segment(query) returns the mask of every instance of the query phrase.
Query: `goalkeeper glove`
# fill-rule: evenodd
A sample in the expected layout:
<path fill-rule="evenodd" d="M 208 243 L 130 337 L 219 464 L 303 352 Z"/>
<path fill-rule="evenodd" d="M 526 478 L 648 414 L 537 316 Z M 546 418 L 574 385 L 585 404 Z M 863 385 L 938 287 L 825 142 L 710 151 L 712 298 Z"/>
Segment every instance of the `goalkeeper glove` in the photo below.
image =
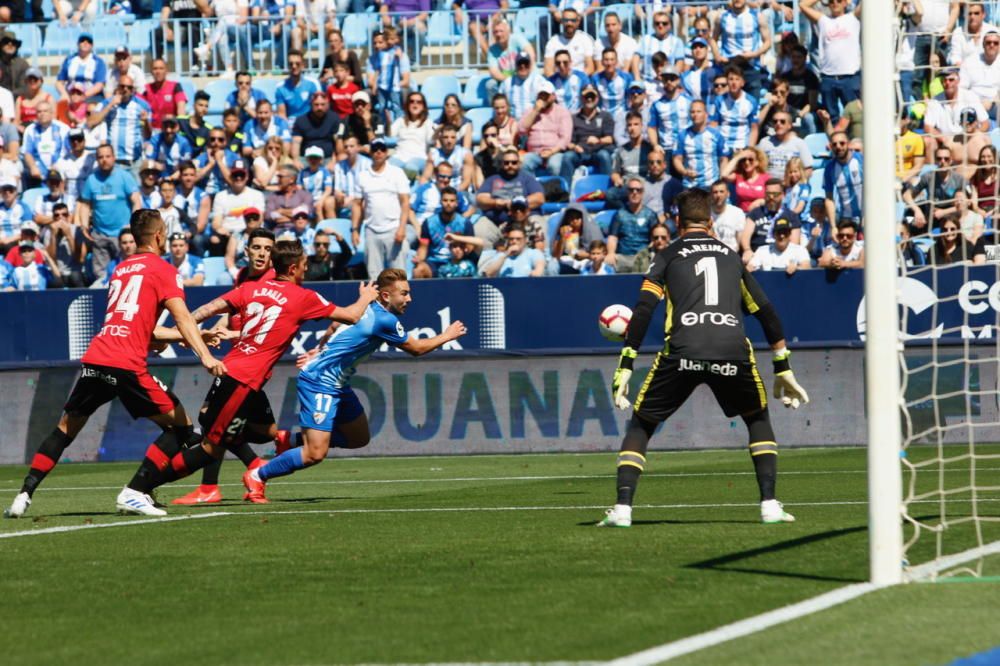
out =
<path fill-rule="evenodd" d="M 627 346 L 622 349 L 618 368 L 614 372 L 612 384 L 612 394 L 615 405 L 622 410 L 626 410 L 631 406 L 627 397 L 629 389 L 629 383 L 632 375 L 633 367 L 633 362 L 637 355 L 637 351 Z"/>
<path fill-rule="evenodd" d="M 775 352 L 773 362 L 775 376 L 773 392 L 774 397 L 781 400 L 785 407 L 798 408 L 800 404 L 805 404 L 809 402 L 808 393 L 798 384 L 790 367 L 789 359 L 790 353 L 786 348 Z"/>

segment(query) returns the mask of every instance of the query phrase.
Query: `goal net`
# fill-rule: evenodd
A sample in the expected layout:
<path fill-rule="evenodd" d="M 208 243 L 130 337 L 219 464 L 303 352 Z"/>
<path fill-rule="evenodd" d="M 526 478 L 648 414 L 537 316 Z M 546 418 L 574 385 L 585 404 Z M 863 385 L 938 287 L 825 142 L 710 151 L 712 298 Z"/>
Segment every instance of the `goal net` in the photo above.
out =
<path fill-rule="evenodd" d="M 962 3 L 957 29 L 945 40 L 905 2 L 897 14 L 896 66 L 894 202 L 896 292 L 899 332 L 896 353 L 900 371 L 898 403 L 902 416 L 898 452 L 901 475 L 903 580 L 924 580 L 958 576 L 1000 575 L 1000 278 L 1000 198 L 997 194 L 996 145 L 1000 145 L 998 79 L 989 80 L 982 74 L 1000 51 L 1000 34 L 976 30 L 988 9 L 980 3 Z M 885 107 L 865 103 L 867 121 Z M 870 374 L 868 391 L 880 390 Z M 921 143 L 924 149 L 923 166 L 917 154 Z M 881 251 L 869 242 L 868 255 Z M 867 282 L 868 297 L 877 285 Z"/>

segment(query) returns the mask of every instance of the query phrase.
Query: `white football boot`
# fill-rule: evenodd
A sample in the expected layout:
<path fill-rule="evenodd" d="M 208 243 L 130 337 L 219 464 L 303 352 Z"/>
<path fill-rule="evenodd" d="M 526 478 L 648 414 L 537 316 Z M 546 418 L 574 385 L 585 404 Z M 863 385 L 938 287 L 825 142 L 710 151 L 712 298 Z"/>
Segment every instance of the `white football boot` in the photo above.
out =
<path fill-rule="evenodd" d="M 155 507 L 153 501 L 150 496 L 126 487 L 121 492 L 118 496 L 116 502 L 116 506 L 120 514 L 133 514 L 149 516 L 166 516 L 167 512 Z"/>
<path fill-rule="evenodd" d="M 12 503 L 8 508 L 4 510 L 4 517 L 14 519 L 22 517 L 27 510 L 31 503 L 31 499 L 27 492 L 20 492 L 14 499 Z"/>
<path fill-rule="evenodd" d="M 615 504 L 612 508 L 607 510 L 604 518 L 596 524 L 599 527 L 630 527 L 632 522 L 631 516 L 632 506 L 621 504 Z"/>
<path fill-rule="evenodd" d="M 774 499 L 761 502 L 760 508 L 761 516 L 761 521 L 766 524 L 770 524 L 786 522 L 795 522 L 795 517 L 784 511 L 782 503 Z"/>

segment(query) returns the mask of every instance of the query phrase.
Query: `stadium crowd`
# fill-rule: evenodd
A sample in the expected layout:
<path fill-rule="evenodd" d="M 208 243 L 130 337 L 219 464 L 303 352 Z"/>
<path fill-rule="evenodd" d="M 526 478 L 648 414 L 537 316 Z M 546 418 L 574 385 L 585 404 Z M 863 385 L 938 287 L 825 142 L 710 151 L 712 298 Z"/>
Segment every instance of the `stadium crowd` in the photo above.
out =
<path fill-rule="evenodd" d="M 334 15 L 372 9 L 365 0 L 165 2 L 157 38 L 174 40 L 172 18 L 217 17 L 214 31 L 187 31 L 183 41 L 206 67 L 216 50 L 229 70 L 232 50 L 254 48 L 246 17 L 271 12 L 271 36 L 288 42 L 280 61 L 287 74 L 270 96 L 255 86 L 251 71 L 234 71 L 220 123 L 209 123 L 210 94 L 201 89 L 190 100 L 162 57 L 137 57 L 120 44 L 109 63 L 98 57 L 87 22 L 97 1 L 56 2 L 58 19 L 84 23 L 75 54 L 67 56 L 53 82 L 19 55 L 20 39 L 7 29 L 0 37 L 0 289 L 102 286 L 114 263 L 135 249 L 126 227 L 131 208 L 159 208 L 170 229 L 170 256 L 187 284 L 206 283 L 205 261 L 225 267 L 209 281 L 223 284 L 244 265 L 247 234 L 259 226 L 301 240 L 309 255 L 311 280 L 355 278 L 402 266 L 416 278 L 641 272 L 675 234 L 673 200 L 684 188 L 703 187 L 712 193 L 715 233 L 754 270 L 842 269 L 863 266 L 860 2 L 796 0 L 803 28 L 795 26 L 792 2 L 744 0 L 672 7 L 654 1 L 604 8 L 598 0 L 559 0 L 541 17 L 539 49 L 508 21 L 519 11 L 548 3 L 529 0 L 513 11 L 505 0 L 460 0 L 449 6 L 486 58 L 484 107 L 474 121 L 459 94 L 449 94 L 433 110 L 412 75 L 413 34 L 426 34 L 430 0 L 386 0 L 369 52 L 346 49 Z M 901 3 L 897 62 L 903 108 L 897 147 L 898 176 L 903 180 L 899 238 L 907 263 L 983 261 L 997 206 L 997 157 L 988 133 L 1000 83 L 1000 35 L 989 20 L 1000 20 L 991 3 L 914 0 Z M 301 47 L 321 23 L 329 43 L 321 72 L 308 72 Z M 0 2 L 0 20 L 16 22 L 22 15 Z M 107 12 L 131 12 L 129 2 L 110 2 Z"/>

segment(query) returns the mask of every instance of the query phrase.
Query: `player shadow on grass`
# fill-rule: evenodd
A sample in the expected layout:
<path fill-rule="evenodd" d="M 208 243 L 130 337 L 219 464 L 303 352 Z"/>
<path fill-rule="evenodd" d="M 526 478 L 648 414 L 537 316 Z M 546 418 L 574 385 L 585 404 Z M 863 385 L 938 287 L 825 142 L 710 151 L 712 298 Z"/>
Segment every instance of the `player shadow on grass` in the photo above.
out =
<path fill-rule="evenodd" d="M 757 557 L 797 548 L 810 544 L 869 530 L 867 525 L 858 526 L 816 533 L 757 548 L 737 552 L 710 559 L 683 565 L 685 568 L 706 569 L 737 573 L 743 573 L 801 579 L 845 583 L 866 583 L 866 578 L 858 578 L 801 573 L 735 566 L 727 566 L 735 563 Z M 762 529 L 776 529 L 776 526 L 762 526 Z"/>

